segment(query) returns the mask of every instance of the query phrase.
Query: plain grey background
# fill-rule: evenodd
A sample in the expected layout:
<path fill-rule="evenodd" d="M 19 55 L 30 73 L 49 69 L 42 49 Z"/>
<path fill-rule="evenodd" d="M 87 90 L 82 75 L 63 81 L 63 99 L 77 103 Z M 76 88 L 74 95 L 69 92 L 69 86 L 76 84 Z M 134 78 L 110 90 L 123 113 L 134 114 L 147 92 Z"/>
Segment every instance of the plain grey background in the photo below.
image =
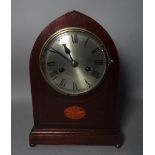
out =
<path fill-rule="evenodd" d="M 143 96 L 143 52 L 143 19 L 142 15 L 143 11 L 143 4 L 142 0 L 12 0 L 12 155 L 74 155 L 104 155 L 142 155 L 143 141 L 142 135 L 143 129 Z M 120 67 L 121 65 L 120 78 L 121 83 L 120 85 L 121 99 L 123 108 L 122 119 L 122 130 L 125 136 L 125 141 L 123 146 L 119 150 L 112 146 L 37 146 L 33 148 L 29 147 L 28 140 L 28 135 L 33 125 L 31 98 L 29 75 L 29 58 L 31 50 L 36 39 L 40 32 L 53 20 L 71 10 L 77 10 L 93 18 L 105 28 L 111 36 L 114 41 L 117 48 L 120 59 Z"/>

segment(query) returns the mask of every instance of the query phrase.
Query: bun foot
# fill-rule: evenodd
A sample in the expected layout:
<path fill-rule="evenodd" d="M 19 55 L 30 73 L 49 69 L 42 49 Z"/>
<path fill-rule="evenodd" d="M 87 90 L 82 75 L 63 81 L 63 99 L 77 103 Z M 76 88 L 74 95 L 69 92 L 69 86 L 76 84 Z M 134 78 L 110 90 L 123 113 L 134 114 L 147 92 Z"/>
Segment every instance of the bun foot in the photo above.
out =
<path fill-rule="evenodd" d="M 117 148 L 120 148 L 121 146 L 122 145 L 118 144 L 114 146 Z"/>
<path fill-rule="evenodd" d="M 30 144 L 30 147 L 35 147 L 37 145 L 35 144 Z"/>

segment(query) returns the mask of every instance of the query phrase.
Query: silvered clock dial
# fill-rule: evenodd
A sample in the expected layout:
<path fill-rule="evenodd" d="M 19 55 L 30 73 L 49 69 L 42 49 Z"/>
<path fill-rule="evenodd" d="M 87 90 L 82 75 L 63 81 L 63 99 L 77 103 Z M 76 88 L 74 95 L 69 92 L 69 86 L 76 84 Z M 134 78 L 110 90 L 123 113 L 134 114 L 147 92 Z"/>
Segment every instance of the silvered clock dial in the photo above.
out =
<path fill-rule="evenodd" d="M 105 75 L 107 68 L 108 62 L 108 58 L 107 54 L 106 49 L 103 42 L 96 36 L 92 33 L 86 30 L 77 28 L 73 28 L 69 28 L 63 29 L 57 32 L 48 39 L 44 45 L 41 52 L 40 57 L 40 68 L 43 75 L 49 85 L 57 91 L 63 94 L 70 95 L 79 95 L 88 92 L 96 87 L 102 80 Z"/>

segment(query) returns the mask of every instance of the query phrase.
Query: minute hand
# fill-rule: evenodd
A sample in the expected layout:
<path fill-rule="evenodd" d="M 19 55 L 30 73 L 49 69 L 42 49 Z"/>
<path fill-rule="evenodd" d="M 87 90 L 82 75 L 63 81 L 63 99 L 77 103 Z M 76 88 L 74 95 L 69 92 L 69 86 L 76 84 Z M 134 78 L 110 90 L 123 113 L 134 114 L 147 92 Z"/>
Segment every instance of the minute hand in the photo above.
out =
<path fill-rule="evenodd" d="M 72 64 L 72 61 L 66 57 L 61 53 L 53 48 L 50 48 L 49 51 L 55 53 L 56 53 L 68 61 Z"/>

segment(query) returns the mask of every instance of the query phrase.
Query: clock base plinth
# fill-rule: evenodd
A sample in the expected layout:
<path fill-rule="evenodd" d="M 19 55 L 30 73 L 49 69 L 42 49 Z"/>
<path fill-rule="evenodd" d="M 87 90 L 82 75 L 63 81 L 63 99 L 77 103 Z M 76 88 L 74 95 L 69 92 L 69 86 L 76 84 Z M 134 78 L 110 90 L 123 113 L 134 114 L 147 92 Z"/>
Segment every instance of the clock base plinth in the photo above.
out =
<path fill-rule="evenodd" d="M 122 139 L 122 135 L 120 131 L 115 129 L 64 129 L 38 128 L 33 128 L 29 136 L 29 140 L 30 146 L 33 145 L 65 145 L 63 144 L 70 145 L 108 145 L 121 146 L 123 141 Z"/>

